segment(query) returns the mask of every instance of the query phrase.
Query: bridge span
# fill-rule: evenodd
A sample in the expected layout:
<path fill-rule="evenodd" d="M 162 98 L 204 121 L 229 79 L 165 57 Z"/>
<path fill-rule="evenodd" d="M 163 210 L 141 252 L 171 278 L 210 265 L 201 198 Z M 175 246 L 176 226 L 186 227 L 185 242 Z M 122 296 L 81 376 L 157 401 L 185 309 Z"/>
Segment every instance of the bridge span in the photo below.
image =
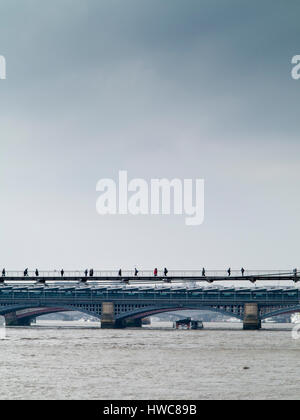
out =
<path fill-rule="evenodd" d="M 2 277 L 0 277 L 0 283 L 18 283 L 22 282 L 29 283 L 39 283 L 44 284 L 50 282 L 76 282 L 83 283 L 96 282 L 100 283 L 141 284 L 166 283 L 175 283 L 202 282 L 211 284 L 215 282 L 230 282 L 234 281 L 255 283 L 259 281 L 270 282 L 279 281 L 292 282 L 296 283 L 300 281 L 300 274 L 297 269 L 291 270 L 243 270 L 230 270 L 230 272 L 223 270 L 175 270 L 169 271 L 167 275 L 162 270 L 158 270 L 156 275 L 150 270 L 139 271 L 137 275 L 135 270 L 122 270 L 120 275 L 118 271 L 105 271 L 93 270 L 92 275 L 88 274 L 88 270 L 84 271 L 63 271 L 63 275 L 60 271 L 38 271 L 37 275 L 35 271 L 28 271 L 25 276 L 23 271 L 4 271 Z"/>
<path fill-rule="evenodd" d="M 163 285 L 141 286 L 88 284 L 20 284 L 0 284 L 0 315 L 5 316 L 7 325 L 30 325 L 30 321 L 40 315 L 64 311 L 80 311 L 101 319 L 101 328 L 124 328 L 128 326 L 141 326 L 142 318 L 165 312 L 184 310 L 209 310 L 221 313 L 242 320 L 244 329 L 260 329 L 262 319 L 286 313 L 300 312 L 300 289 L 294 286 L 274 287 L 233 287 L 215 286 L 203 287 L 199 285 L 192 286 L 186 285 Z"/>

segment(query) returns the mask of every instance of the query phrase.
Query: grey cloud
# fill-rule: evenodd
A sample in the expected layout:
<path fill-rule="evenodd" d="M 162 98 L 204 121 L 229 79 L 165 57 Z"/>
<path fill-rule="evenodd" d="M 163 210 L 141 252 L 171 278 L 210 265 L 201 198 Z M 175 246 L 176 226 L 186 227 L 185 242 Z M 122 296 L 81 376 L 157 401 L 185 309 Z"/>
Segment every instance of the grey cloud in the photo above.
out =
<path fill-rule="evenodd" d="M 299 230 L 297 211 L 300 203 L 296 193 L 299 182 L 299 84 L 290 77 L 292 55 L 299 53 L 299 4 L 280 1 L 243 3 L 239 1 L 159 0 L 56 0 L 49 2 L 9 0 L 0 4 L 0 53 L 6 56 L 8 64 L 8 79 L 0 85 L 1 102 L 0 125 L 1 129 L 0 186 L 5 202 L 1 210 L 3 223 L 3 241 L 0 246 L 4 260 L 46 264 L 55 264 L 57 238 L 63 236 L 67 241 L 59 244 L 60 254 L 70 266 L 85 258 L 93 265 L 108 266 L 116 261 L 126 265 L 142 262 L 192 266 L 200 264 L 234 264 L 273 265 L 281 259 L 283 265 L 291 265 L 297 257 L 296 235 Z M 100 177 L 116 176 L 119 169 L 128 169 L 131 177 L 204 177 L 206 181 L 206 220 L 203 226 L 194 230 L 187 229 L 175 218 L 116 218 L 102 219 L 95 213 L 96 183 Z M 289 249 L 273 241 L 277 235 L 289 241 Z M 40 250 L 43 236 L 51 238 L 44 245 L 44 255 Z"/>

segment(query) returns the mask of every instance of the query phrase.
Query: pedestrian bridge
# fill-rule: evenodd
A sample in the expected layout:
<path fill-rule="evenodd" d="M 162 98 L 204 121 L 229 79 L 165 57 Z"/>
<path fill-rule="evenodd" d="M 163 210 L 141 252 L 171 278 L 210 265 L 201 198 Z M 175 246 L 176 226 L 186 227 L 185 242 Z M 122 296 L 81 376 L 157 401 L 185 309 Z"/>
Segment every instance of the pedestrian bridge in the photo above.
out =
<path fill-rule="evenodd" d="M 274 316 L 287 313 L 300 312 L 300 289 L 293 286 L 289 287 L 235 287 L 213 286 L 206 287 L 183 285 L 178 286 L 174 285 L 132 286 L 123 285 L 105 286 L 98 284 L 55 284 L 51 285 L 5 284 L 0 285 L 0 315 L 5 316 L 7 325 L 30 325 L 31 320 L 41 315 L 65 311 L 80 311 L 100 319 L 102 328 L 123 328 L 127 326 L 141 326 L 142 318 L 165 312 L 184 310 L 210 310 L 243 320 L 245 329 L 255 329 L 260 328 L 261 320 Z"/>
<path fill-rule="evenodd" d="M 3 271 L 2 277 L 0 277 L 0 282 L 5 283 L 36 282 L 40 283 L 55 282 L 78 282 L 82 283 L 91 282 L 97 282 L 105 284 L 114 283 L 137 284 L 170 283 L 203 282 L 209 283 L 238 281 L 255 283 L 259 281 L 269 282 L 280 281 L 291 281 L 297 283 L 300 279 L 300 274 L 296 269 L 292 270 L 210 270 L 201 269 L 203 270 L 170 270 L 166 275 L 164 270 L 157 270 L 157 276 L 150 270 L 143 270 L 136 273 L 135 270 L 97 271 L 92 270 L 93 275 L 90 275 L 90 270 L 82 271 L 66 271 L 62 270 L 44 271 L 26 271 L 26 276 L 24 271 Z"/>

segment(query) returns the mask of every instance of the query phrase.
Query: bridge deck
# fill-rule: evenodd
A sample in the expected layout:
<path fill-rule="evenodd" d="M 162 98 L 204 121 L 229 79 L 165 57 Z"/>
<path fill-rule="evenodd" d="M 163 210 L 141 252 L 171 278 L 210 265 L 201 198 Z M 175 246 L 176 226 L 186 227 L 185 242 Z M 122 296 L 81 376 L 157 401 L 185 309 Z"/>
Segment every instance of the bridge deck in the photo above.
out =
<path fill-rule="evenodd" d="M 138 276 L 140 277 L 132 276 L 94 276 L 90 277 L 80 276 L 34 276 L 10 276 L 0 277 L 0 283 L 10 282 L 17 283 L 33 283 L 37 282 L 41 283 L 54 282 L 94 282 L 105 283 L 109 282 L 116 283 L 147 283 L 151 284 L 156 283 L 174 283 L 197 282 L 204 282 L 211 283 L 219 281 L 226 282 L 231 282 L 235 281 L 244 282 L 250 282 L 254 283 L 257 281 L 292 281 L 296 283 L 300 281 L 300 276 L 292 274 L 271 274 L 269 275 L 220 276 L 155 276 Z"/>
<path fill-rule="evenodd" d="M 257 297 L 292 295 L 293 297 L 300 296 L 300 289 L 292 286 L 278 287 L 279 286 L 256 287 L 226 287 L 222 286 L 198 287 L 191 287 L 187 286 L 179 287 L 173 287 L 169 286 L 161 287 L 156 286 L 149 287 L 111 286 L 102 287 L 101 285 L 75 285 L 52 285 L 4 285 L 0 286 L 0 299 L 12 298 L 33 298 L 41 296 L 55 297 L 70 296 L 76 297 L 103 296 L 108 295 L 116 298 L 133 297 L 152 297 L 155 295 L 168 298 L 174 296 L 186 298 L 187 295 L 196 297 L 205 295 L 212 297 L 221 296 L 227 298 L 255 295 Z"/>
<path fill-rule="evenodd" d="M 274 313 L 294 312 L 300 310 L 300 289 L 294 286 L 269 287 L 228 287 L 220 286 L 192 287 L 188 285 L 182 286 L 163 286 L 155 285 L 151 287 L 118 285 L 105 286 L 100 284 L 61 284 L 47 284 L 39 285 L 35 284 L 11 285 L 6 284 L 0 285 L 0 315 L 5 315 L 14 312 L 19 316 L 23 315 L 20 311 L 32 309 L 31 315 L 42 308 L 48 313 L 59 310 L 77 310 L 91 314 L 98 317 L 102 316 L 102 305 L 107 302 L 113 305 L 116 319 L 122 319 L 133 316 L 142 317 L 157 313 L 183 309 L 213 310 L 242 318 L 245 304 L 253 303 L 257 304 L 262 318 Z"/>

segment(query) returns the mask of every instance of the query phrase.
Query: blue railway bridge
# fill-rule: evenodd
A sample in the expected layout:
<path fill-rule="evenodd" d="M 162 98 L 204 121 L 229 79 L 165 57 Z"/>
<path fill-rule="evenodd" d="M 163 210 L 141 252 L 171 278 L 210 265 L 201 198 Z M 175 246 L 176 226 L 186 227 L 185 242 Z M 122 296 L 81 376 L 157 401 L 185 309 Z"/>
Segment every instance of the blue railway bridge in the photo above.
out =
<path fill-rule="evenodd" d="M 32 320 L 41 315 L 57 312 L 74 311 L 80 311 L 98 318 L 101 322 L 101 328 L 124 328 L 128 326 L 140 327 L 142 318 L 165 312 L 184 310 L 208 310 L 218 312 L 242 320 L 244 329 L 260 329 L 262 320 L 274 316 L 289 313 L 300 312 L 300 289 L 294 286 L 230 287 L 221 286 L 175 285 L 129 286 L 125 284 L 121 285 L 81 284 L 10 284 L 2 283 L 0 287 L 0 315 L 5 317 L 7 325 L 29 325 Z"/>

